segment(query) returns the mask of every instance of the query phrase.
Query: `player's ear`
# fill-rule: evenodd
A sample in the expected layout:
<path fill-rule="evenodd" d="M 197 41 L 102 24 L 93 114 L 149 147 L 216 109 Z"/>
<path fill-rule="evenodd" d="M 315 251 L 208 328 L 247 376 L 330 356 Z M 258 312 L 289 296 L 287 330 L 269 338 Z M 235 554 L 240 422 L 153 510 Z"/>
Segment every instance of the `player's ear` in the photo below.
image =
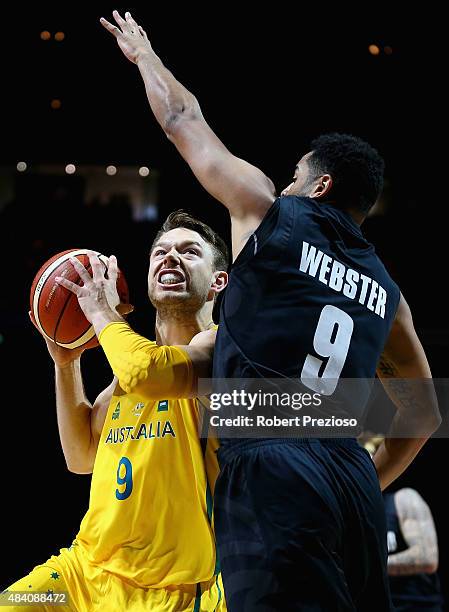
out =
<path fill-rule="evenodd" d="M 320 176 L 316 182 L 310 197 L 315 199 L 322 198 L 327 195 L 328 195 L 332 187 L 333 183 L 331 175 L 327 174 L 323 174 L 325 175 Z"/>
<path fill-rule="evenodd" d="M 208 298 L 213 299 L 220 293 L 225 289 L 228 283 L 228 276 L 227 272 L 223 271 L 215 271 L 214 274 L 211 285 Z"/>

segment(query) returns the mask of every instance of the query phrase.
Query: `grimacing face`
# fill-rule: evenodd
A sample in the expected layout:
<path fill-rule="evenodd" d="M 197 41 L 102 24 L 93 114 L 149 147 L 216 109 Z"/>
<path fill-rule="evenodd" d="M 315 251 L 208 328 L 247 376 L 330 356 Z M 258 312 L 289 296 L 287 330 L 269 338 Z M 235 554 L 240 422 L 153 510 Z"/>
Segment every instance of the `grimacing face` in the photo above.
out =
<path fill-rule="evenodd" d="M 176 228 L 163 234 L 154 245 L 150 254 L 150 261 L 148 277 L 148 292 L 150 300 L 155 307 L 162 306 L 181 305 L 199 309 L 205 302 L 214 297 L 214 293 L 211 287 L 217 275 L 213 268 L 213 249 L 196 231 L 184 228 Z"/>

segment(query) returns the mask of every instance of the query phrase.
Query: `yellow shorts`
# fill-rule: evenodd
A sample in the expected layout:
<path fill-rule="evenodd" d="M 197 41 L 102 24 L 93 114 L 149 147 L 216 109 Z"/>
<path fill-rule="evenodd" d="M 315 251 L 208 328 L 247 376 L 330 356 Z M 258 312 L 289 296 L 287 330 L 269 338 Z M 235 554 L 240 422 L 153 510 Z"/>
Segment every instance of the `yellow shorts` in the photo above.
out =
<path fill-rule="evenodd" d="M 210 582 L 191 585 L 175 585 L 161 589 L 139 588 L 122 580 L 117 576 L 91 564 L 86 558 L 83 549 L 75 543 L 69 548 L 61 549 L 59 556 L 53 556 L 45 563 L 36 567 L 25 577 L 14 583 L 1 595 L 2 603 L 0 610 L 23 612 L 98 612 L 150 611 L 163 612 L 226 612 L 221 575 L 215 576 Z M 51 592 L 56 602 L 51 605 L 34 601 L 28 605 L 31 597 L 43 599 L 45 594 Z M 26 592 L 26 596 L 15 595 L 23 602 L 19 605 L 5 605 L 17 591 Z M 65 598 L 56 594 L 59 593 L 67 593 Z"/>

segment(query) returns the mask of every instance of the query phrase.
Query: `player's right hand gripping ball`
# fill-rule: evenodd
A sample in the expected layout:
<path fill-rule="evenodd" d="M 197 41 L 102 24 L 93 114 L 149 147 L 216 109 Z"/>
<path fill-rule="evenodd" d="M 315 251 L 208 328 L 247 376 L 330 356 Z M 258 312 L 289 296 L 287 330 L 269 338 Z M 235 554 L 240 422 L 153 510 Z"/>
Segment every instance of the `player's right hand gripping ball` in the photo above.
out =
<path fill-rule="evenodd" d="M 70 257 L 77 257 L 92 276 L 92 272 L 86 249 L 71 249 L 57 254 L 46 262 L 37 273 L 32 284 L 30 295 L 31 314 L 38 328 L 44 336 L 65 348 L 72 349 L 80 347 L 91 348 L 98 345 L 94 329 L 84 315 L 79 305 L 76 295 L 55 282 L 55 277 L 60 276 L 78 284 L 82 284 L 81 280 L 70 261 Z M 127 282 L 122 272 L 118 269 L 117 288 L 121 303 L 129 303 L 129 294 Z M 108 258 L 96 252 L 106 271 L 108 267 Z"/>

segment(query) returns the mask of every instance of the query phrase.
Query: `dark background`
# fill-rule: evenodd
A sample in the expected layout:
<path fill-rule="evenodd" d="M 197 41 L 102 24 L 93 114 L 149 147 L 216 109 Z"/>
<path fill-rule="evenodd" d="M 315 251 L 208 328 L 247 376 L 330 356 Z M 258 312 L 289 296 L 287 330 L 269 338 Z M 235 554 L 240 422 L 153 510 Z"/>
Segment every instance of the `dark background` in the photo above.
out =
<path fill-rule="evenodd" d="M 262 168 L 280 190 L 289 183 L 296 162 L 308 149 L 311 138 L 325 131 L 345 131 L 365 138 L 386 158 L 385 214 L 370 217 L 363 227 L 409 302 L 435 377 L 447 377 L 448 326 L 445 302 L 444 209 L 440 182 L 445 181 L 437 156 L 439 40 L 425 14 L 410 12 L 395 20 L 389 11 L 361 2 L 357 11 L 276 4 L 270 10 L 229 3 L 202 9 L 198 6 L 146 8 L 103 6 L 67 10 L 45 6 L 31 12 L 11 9 L 4 15 L 0 41 L 2 79 L 0 164 L 14 172 L 18 160 L 30 163 L 25 177 L 16 172 L 15 197 L 0 213 L 3 282 L 1 286 L 0 351 L 2 362 L 2 454 L 3 568 L 0 587 L 5 587 L 72 541 L 88 503 L 90 477 L 71 474 L 66 470 L 58 437 L 54 406 L 53 369 L 43 342 L 27 320 L 29 288 L 36 271 L 47 258 L 66 248 L 85 247 L 116 255 L 128 279 L 136 310 L 129 320 L 137 331 L 152 337 L 154 317 L 146 296 L 147 253 L 159 223 L 134 223 L 123 208 L 92 209 L 83 198 L 83 180 L 75 175 L 43 180 L 33 175 L 33 164 L 142 164 L 158 170 L 160 223 L 173 208 L 185 207 L 229 238 L 227 213 L 200 188 L 151 115 L 138 70 L 123 57 L 113 38 L 98 23 L 99 16 L 111 17 L 112 9 L 130 10 L 147 31 L 155 50 L 174 73 L 198 97 L 207 120 L 234 153 Z M 449 599 L 449 536 L 442 485 L 447 447 L 447 440 L 431 440 L 396 486 L 414 486 L 430 504 L 440 537 L 440 575 Z M 100 349 L 82 356 L 90 400 L 109 383 L 110 373 Z M 41 30 L 65 32 L 64 42 L 40 40 Z M 60 110 L 52 110 L 49 102 L 56 97 L 63 102 Z M 381 53 L 375 57 L 368 52 L 369 44 L 378 44 Z"/>

